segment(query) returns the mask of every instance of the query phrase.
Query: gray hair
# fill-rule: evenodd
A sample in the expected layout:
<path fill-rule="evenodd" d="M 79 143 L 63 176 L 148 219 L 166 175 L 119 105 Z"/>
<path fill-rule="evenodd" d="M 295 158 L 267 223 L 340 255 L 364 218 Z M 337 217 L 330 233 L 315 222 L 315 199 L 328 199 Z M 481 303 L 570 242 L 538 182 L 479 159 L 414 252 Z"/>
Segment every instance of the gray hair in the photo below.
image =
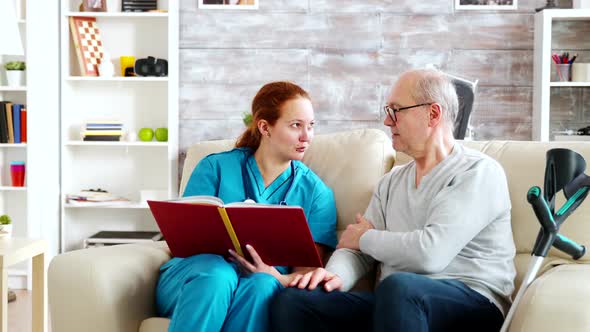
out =
<path fill-rule="evenodd" d="M 434 69 L 419 69 L 410 71 L 417 75 L 416 84 L 414 88 L 411 92 L 411 97 L 418 103 L 424 103 L 435 102 L 441 105 L 443 112 L 443 119 L 448 125 L 452 132 L 459 108 L 458 101 L 458 97 L 454 86 L 446 74 L 441 71 Z"/>

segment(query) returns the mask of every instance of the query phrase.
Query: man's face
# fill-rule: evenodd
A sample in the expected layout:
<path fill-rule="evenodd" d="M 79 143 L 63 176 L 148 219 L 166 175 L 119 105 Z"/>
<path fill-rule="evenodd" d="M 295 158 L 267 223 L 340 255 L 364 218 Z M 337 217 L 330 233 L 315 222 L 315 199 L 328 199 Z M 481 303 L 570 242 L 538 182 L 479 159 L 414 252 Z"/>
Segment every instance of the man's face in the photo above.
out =
<path fill-rule="evenodd" d="M 415 150 L 421 150 L 427 139 L 428 129 L 428 105 L 424 105 L 395 112 L 395 121 L 388 115 L 385 117 L 384 124 L 389 127 L 392 135 L 393 147 L 396 151 L 400 151 L 413 156 Z M 411 97 L 410 92 L 415 85 L 415 79 L 412 75 L 406 74 L 401 76 L 397 82 L 392 88 L 386 102 L 391 108 L 398 109 L 419 104 Z"/>

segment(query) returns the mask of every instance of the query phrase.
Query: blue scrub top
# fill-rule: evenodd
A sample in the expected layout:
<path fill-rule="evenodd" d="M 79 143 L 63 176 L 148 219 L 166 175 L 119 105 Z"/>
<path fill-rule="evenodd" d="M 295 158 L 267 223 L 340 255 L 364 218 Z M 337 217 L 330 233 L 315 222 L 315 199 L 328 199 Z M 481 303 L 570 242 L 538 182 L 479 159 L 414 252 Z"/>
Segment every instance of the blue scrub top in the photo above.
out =
<path fill-rule="evenodd" d="M 300 161 L 292 161 L 293 165 L 286 170 L 266 188 L 252 151 L 250 148 L 236 148 L 229 151 L 209 155 L 200 161 L 192 173 L 184 192 L 184 196 L 207 195 L 219 197 L 225 204 L 242 201 L 248 198 L 262 204 L 278 204 L 283 200 L 289 205 L 302 207 L 306 216 L 312 236 L 315 242 L 333 248 L 337 245 L 336 232 L 336 211 L 334 195 L 331 189 L 325 185 L 321 179 Z M 244 177 L 248 178 L 244 182 Z M 294 168 L 295 174 L 292 174 Z"/>

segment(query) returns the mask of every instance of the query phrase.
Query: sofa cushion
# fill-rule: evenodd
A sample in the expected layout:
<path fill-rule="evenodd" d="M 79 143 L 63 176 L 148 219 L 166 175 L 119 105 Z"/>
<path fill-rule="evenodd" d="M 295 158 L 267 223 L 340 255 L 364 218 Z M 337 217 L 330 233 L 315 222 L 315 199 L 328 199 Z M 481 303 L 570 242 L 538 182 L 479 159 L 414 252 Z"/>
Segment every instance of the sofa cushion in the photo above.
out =
<path fill-rule="evenodd" d="M 521 300 L 511 325 L 511 331 L 560 331 L 576 332 L 589 331 L 590 327 L 590 304 L 588 300 L 590 296 L 590 284 L 587 277 L 590 273 L 590 265 L 584 264 L 568 264 L 551 269 L 533 282 Z"/>
<path fill-rule="evenodd" d="M 334 192 L 337 206 L 338 230 L 342 231 L 348 223 L 354 223 L 354 217 L 356 213 L 364 213 L 376 184 L 381 177 L 392 168 L 394 160 L 394 153 L 389 137 L 382 131 L 374 129 L 357 130 L 320 135 L 316 135 L 309 150 L 305 154 L 303 162 L 315 172 Z M 209 154 L 230 149 L 235 145 L 235 140 L 222 140 L 201 142 L 193 145 L 187 150 L 187 156 L 184 164 L 180 190 L 181 195 L 192 172 L 199 161 Z"/>
<path fill-rule="evenodd" d="M 156 317 L 152 317 L 142 321 L 138 332 L 164 332 L 168 331 L 168 328 L 170 323 L 170 319 L 166 318 Z"/>

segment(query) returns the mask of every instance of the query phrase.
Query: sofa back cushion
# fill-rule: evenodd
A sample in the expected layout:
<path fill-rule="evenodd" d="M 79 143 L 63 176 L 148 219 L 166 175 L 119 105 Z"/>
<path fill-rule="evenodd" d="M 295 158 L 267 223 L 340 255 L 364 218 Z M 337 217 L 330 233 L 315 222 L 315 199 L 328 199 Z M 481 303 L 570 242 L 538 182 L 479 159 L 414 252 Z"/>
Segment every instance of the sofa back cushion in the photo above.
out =
<path fill-rule="evenodd" d="M 354 223 L 354 217 L 356 213 L 364 213 L 376 184 L 381 177 L 391 169 L 394 161 L 394 152 L 391 146 L 391 142 L 387 135 L 382 131 L 374 129 L 363 129 L 329 134 L 316 135 L 309 150 L 305 154 L 303 161 L 310 168 L 334 191 L 337 208 L 338 227 L 339 233 L 345 228 L 347 224 Z M 197 143 L 189 147 L 183 169 L 180 190 L 181 195 L 194 168 L 201 159 L 210 154 L 231 149 L 235 145 L 235 140 L 222 140 L 220 141 L 208 141 Z"/>

